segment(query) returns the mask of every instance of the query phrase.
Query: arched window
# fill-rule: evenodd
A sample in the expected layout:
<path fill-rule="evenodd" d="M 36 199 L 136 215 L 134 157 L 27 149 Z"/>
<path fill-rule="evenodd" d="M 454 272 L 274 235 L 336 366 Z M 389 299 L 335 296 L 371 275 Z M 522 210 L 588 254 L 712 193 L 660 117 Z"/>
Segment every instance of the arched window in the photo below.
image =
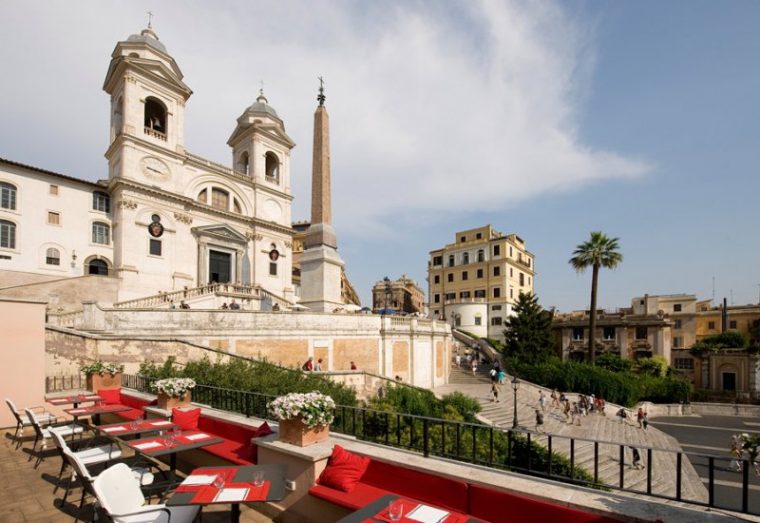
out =
<path fill-rule="evenodd" d="M 103 192 L 99 191 L 95 191 L 93 194 L 92 209 L 98 211 L 109 213 L 110 211 L 110 196 Z"/>
<path fill-rule="evenodd" d="M 0 220 L 0 248 L 15 249 L 16 245 L 16 225 L 12 222 L 5 220 Z"/>
<path fill-rule="evenodd" d="M 148 97 L 145 102 L 144 116 L 145 133 L 165 139 L 168 131 L 167 123 L 167 110 L 164 104 L 156 98 L 152 97 Z"/>
<path fill-rule="evenodd" d="M 46 264 L 49 265 L 56 265 L 56 266 L 60 265 L 60 253 L 58 249 L 52 247 L 47 249 L 46 254 Z"/>
<path fill-rule="evenodd" d="M 236 169 L 237 171 L 249 176 L 249 155 L 247 151 L 245 151 L 239 156 L 238 163 Z"/>
<path fill-rule="evenodd" d="M 484 252 L 483 248 L 482 250 L 481 248 L 478 252 L 477 256 L 478 262 L 482 262 L 485 261 Z"/>
<path fill-rule="evenodd" d="M 197 201 L 204 204 L 207 204 L 207 189 L 204 189 L 198 194 Z"/>
<path fill-rule="evenodd" d="M 0 182 L 0 208 L 11 210 L 16 210 L 16 197 L 17 189 L 14 185 L 4 182 Z"/>
<path fill-rule="evenodd" d="M 87 273 L 90 275 L 102 275 L 107 276 L 109 271 L 108 270 L 108 264 L 104 260 L 98 259 L 93 259 L 89 261 L 87 268 Z"/>
<path fill-rule="evenodd" d="M 229 193 L 221 189 L 217 188 L 212 188 L 211 197 L 211 206 L 214 208 L 224 210 L 229 210 Z"/>
<path fill-rule="evenodd" d="M 265 168 L 266 180 L 271 182 L 278 183 L 279 181 L 279 161 L 276 155 L 270 151 L 265 154 Z"/>
<path fill-rule="evenodd" d="M 94 222 L 92 225 L 92 243 L 106 245 L 110 245 L 110 227 L 108 224 L 101 222 Z"/>

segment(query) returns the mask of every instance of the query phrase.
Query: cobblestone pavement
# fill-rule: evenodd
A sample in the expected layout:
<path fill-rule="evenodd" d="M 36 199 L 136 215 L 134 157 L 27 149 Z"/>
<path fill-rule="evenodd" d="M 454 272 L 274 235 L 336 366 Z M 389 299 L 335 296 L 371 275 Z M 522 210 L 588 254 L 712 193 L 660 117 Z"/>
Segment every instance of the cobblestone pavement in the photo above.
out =
<path fill-rule="evenodd" d="M 25 438 L 22 448 L 15 450 L 15 443 L 12 439 L 13 429 L 0 429 L 0 479 L 2 486 L 0 490 L 0 523 L 44 522 L 48 523 L 73 522 L 75 517 L 79 514 L 79 520 L 88 522 L 93 520 L 93 499 L 88 497 L 81 512 L 77 511 L 81 492 L 78 487 L 69 494 L 66 504 L 62 504 L 63 488 L 54 494 L 53 491 L 58 482 L 58 477 L 61 461 L 54 450 L 48 450 L 43 461 L 38 468 L 34 468 L 35 458 L 30 459 L 32 438 Z M 229 506 L 215 506 L 203 510 L 203 523 L 220 523 L 229 521 Z M 248 523 L 262 523 L 273 521 L 248 507 L 241 507 L 241 521 Z M 64 487 L 69 475 L 64 472 Z M 30 429 L 27 436 L 32 433 Z"/>

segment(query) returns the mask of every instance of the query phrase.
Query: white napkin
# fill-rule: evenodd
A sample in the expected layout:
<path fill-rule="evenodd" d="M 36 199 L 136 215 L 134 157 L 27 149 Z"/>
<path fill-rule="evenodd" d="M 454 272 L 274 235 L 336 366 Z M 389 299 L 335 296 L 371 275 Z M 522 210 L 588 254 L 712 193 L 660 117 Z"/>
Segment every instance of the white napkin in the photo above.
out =
<path fill-rule="evenodd" d="M 92 396 L 87 396 L 83 399 L 88 400 L 98 400 L 101 398 L 97 395 L 90 395 Z"/>
<path fill-rule="evenodd" d="M 186 486 L 197 485 L 209 485 L 213 482 L 217 475 L 208 475 L 198 474 L 188 476 L 181 484 Z"/>
<path fill-rule="evenodd" d="M 126 430 L 126 428 L 122 426 L 119 426 L 115 427 L 110 427 L 101 429 L 105 432 L 109 432 L 107 433 L 114 432 L 122 431 Z"/>
<path fill-rule="evenodd" d="M 424 523 L 438 523 L 448 516 L 449 512 L 425 505 L 420 505 L 406 515 L 407 519 L 412 519 Z"/>
<path fill-rule="evenodd" d="M 83 413 L 88 411 L 85 409 L 74 409 L 69 411 L 70 414 L 78 414 Z"/>
<path fill-rule="evenodd" d="M 216 496 L 214 500 L 217 502 L 237 502 L 245 500 L 249 490 L 248 488 L 223 488 Z"/>
<path fill-rule="evenodd" d="M 186 439 L 194 441 L 194 440 L 205 439 L 210 437 L 210 436 L 204 433 L 198 433 L 200 434 L 189 435 L 191 436 L 186 436 Z"/>
<path fill-rule="evenodd" d="M 156 442 L 146 442 L 148 443 L 136 444 L 132 445 L 133 447 L 138 449 L 141 450 L 146 450 L 152 448 L 160 447 L 162 446 L 160 443 Z"/>
<path fill-rule="evenodd" d="M 163 426 L 170 425 L 173 423 L 170 421 L 154 421 L 156 422 L 151 422 L 150 425 L 155 426 Z"/>

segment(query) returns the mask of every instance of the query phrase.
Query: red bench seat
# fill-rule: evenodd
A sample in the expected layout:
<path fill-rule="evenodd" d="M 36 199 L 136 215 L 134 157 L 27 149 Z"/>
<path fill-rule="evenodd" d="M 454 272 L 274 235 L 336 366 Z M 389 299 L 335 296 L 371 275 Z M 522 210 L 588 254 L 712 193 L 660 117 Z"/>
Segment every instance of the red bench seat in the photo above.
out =
<path fill-rule="evenodd" d="M 209 434 L 225 440 L 223 443 L 202 447 L 203 451 L 207 452 L 237 465 L 247 465 L 256 463 L 257 454 L 255 446 L 250 442 L 256 433 L 256 428 L 243 426 L 222 420 L 201 415 L 198 424 L 198 429 Z"/>
<path fill-rule="evenodd" d="M 129 410 L 113 413 L 123 419 L 130 420 L 143 419 L 145 416 L 144 407 L 157 404 L 157 400 L 148 400 L 125 394 L 121 389 L 112 389 L 98 392 L 107 404 L 115 404 L 131 408 Z"/>

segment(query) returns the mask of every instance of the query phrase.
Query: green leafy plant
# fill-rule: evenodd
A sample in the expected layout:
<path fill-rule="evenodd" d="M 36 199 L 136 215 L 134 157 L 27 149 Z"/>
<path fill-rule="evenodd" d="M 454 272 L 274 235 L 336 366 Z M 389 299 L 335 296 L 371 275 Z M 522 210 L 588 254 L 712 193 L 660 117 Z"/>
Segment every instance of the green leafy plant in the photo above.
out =
<path fill-rule="evenodd" d="M 539 304 L 537 296 L 529 293 L 520 293 L 517 302 L 514 307 L 515 314 L 508 317 L 506 321 L 504 352 L 507 356 L 518 358 L 523 361 L 534 362 L 544 361 L 554 354 L 551 329 L 552 323 L 552 313 L 543 309 Z"/>
<path fill-rule="evenodd" d="M 95 374 L 107 374 L 114 375 L 123 372 L 124 366 L 119 364 L 109 363 L 105 363 L 100 360 L 95 361 L 95 362 L 81 366 L 80 371 L 88 376 Z"/>
<path fill-rule="evenodd" d="M 183 399 L 188 392 L 196 386 L 196 382 L 191 378 L 167 378 L 151 382 L 150 387 L 154 392 L 162 393 L 166 395 Z"/>

